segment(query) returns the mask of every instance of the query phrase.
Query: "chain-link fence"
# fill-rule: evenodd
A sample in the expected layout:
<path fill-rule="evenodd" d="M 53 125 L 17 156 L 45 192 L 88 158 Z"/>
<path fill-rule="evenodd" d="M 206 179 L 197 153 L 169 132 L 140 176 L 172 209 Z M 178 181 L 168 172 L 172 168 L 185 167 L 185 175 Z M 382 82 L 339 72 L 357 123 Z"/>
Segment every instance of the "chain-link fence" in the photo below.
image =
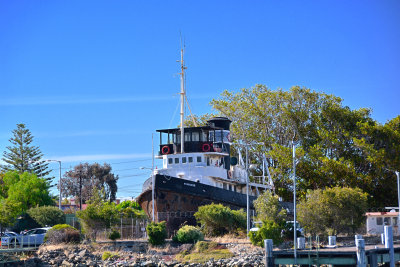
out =
<path fill-rule="evenodd" d="M 94 225 L 90 231 L 90 233 L 85 233 L 93 237 L 97 240 L 108 240 L 108 237 L 112 230 L 118 231 L 121 235 L 120 240 L 127 240 L 136 239 L 147 238 L 146 231 L 146 227 L 148 223 L 148 219 L 143 219 L 131 217 L 127 217 L 121 214 L 119 217 L 118 222 L 112 226 L 112 229 L 108 228 L 104 227 L 104 223 L 94 223 Z M 66 223 L 80 230 L 80 225 L 79 220 L 74 214 L 66 214 Z"/>

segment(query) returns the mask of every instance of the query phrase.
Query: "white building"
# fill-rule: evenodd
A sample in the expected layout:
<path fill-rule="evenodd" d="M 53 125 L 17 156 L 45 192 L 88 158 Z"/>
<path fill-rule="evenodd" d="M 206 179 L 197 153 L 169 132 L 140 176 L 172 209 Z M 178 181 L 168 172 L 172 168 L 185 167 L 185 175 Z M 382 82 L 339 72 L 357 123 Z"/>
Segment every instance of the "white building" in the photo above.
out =
<path fill-rule="evenodd" d="M 384 226 L 393 226 L 393 235 L 400 235 L 399 228 L 399 222 L 398 218 L 399 214 L 400 213 L 391 211 L 392 212 L 367 212 L 366 215 L 366 220 L 367 218 L 366 224 L 367 234 L 380 234 L 384 233 Z"/>

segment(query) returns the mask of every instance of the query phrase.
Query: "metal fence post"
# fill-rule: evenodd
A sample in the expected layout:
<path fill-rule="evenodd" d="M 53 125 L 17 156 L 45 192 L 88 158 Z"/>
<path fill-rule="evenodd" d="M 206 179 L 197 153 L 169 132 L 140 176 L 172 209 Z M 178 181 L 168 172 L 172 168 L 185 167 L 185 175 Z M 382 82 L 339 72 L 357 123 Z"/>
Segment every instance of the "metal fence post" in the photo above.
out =
<path fill-rule="evenodd" d="M 366 258 L 365 247 L 365 243 L 363 239 L 356 239 L 357 255 L 357 266 L 360 267 L 366 267 Z"/>
<path fill-rule="evenodd" d="M 389 248 L 389 249 L 390 267 L 394 267 L 394 254 L 393 239 L 393 235 L 392 226 L 384 226 L 385 240 L 385 248 Z"/>
<path fill-rule="evenodd" d="M 265 256 L 265 266 L 268 267 L 272 267 L 274 266 L 273 249 L 273 240 L 271 239 L 266 239 L 264 240 Z"/>

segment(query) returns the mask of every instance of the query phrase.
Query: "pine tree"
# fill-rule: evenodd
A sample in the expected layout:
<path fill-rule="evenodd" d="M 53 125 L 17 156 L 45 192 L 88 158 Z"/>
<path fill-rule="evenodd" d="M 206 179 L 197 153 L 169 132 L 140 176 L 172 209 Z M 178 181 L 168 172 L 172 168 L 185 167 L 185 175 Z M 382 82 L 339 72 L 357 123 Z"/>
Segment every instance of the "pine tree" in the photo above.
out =
<path fill-rule="evenodd" d="M 27 172 L 34 173 L 39 177 L 42 178 L 49 174 L 51 170 L 48 170 L 48 163 L 42 160 L 43 155 L 40 150 L 38 146 L 29 145 L 33 142 L 33 137 L 29 129 L 26 128 L 25 124 L 17 124 L 17 129 L 12 131 L 13 137 L 9 139 L 11 146 L 7 146 L 7 151 L 3 152 L 3 160 L 7 165 L 1 167 L 6 171 L 11 170 L 15 170 L 21 173 Z"/>

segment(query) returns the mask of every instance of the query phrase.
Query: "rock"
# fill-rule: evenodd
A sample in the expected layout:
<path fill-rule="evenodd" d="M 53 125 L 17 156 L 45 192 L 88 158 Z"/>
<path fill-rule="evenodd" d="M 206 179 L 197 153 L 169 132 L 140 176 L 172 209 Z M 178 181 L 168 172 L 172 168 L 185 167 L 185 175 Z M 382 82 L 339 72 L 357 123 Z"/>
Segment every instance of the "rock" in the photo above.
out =
<path fill-rule="evenodd" d="M 141 266 L 150 267 L 156 267 L 156 264 L 153 262 L 149 260 L 150 261 L 146 261 L 141 264 Z"/>
<path fill-rule="evenodd" d="M 73 266 L 73 264 L 65 260 L 61 263 L 61 266 L 67 267 L 68 266 Z"/>
<path fill-rule="evenodd" d="M 88 254 L 88 251 L 85 249 L 84 249 L 77 254 L 82 258 L 87 254 Z"/>

